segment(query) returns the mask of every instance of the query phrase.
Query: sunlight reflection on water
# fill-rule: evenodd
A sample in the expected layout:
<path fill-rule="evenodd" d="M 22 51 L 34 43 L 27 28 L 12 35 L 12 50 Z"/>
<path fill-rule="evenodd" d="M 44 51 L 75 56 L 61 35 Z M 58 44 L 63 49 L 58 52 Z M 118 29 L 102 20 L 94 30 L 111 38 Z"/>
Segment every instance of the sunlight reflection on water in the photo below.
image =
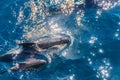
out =
<path fill-rule="evenodd" d="M 83 58 L 83 59 L 87 60 L 88 64 L 90 68 L 94 69 L 93 72 L 96 71 L 95 78 L 97 80 L 97 79 L 104 80 L 108 80 L 111 75 L 111 71 L 113 68 L 109 59 L 109 58 L 100 58 L 97 56 L 105 55 L 106 49 L 105 51 L 104 47 L 100 48 L 105 42 L 103 40 L 107 38 L 110 43 L 109 37 L 111 40 L 111 36 L 106 35 L 110 33 L 105 33 L 110 30 L 110 25 L 107 23 L 108 19 L 106 15 L 111 15 L 109 14 L 113 12 L 109 10 L 113 8 L 118 4 L 109 1 L 101 0 L 98 5 L 102 7 L 103 8 L 97 9 L 90 9 L 86 10 L 76 9 L 74 8 L 76 3 L 83 4 L 82 0 L 79 0 L 75 2 L 74 0 L 50 0 L 50 2 L 45 0 L 32 0 L 27 2 L 25 2 L 22 7 L 21 5 L 18 12 L 14 10 L 12 12 L 14 13 L 12 14 L 17 20 L 15 27 L 16 26 L 20 26 L 23 31 L 22 39 L 26 41 L 32 42 L 42 40 L 43 38 L 50 37 L 69 36 L 71 39 L 71 43 L 68 48 L 63 51 L 60 56 L 64 57 L 66 60 L 70 59 L 74 60 Z M 60 74 L 58 69 L 54 70 L 56 66 L 56 65 L 50 69 L 47 70 L 53 70 L 53 74 L 47 73 L 49 74 L 45 74 L 44 70 L 42 73 L 48 77 L 52 77 L 49 79 L 53 80 L 55 76 L 59 76 L 56 78 L 59 80 L 76 80 L 76 76 L 80 76 L 80 77 L 84 79 L 84 75 L 83 77 L 81 76 L 83 74 L 88 72 L 81 69 L 71 64 L 66 68 L 73 67 L 69 69 L 70 75 L 65 68 L 66 72 L 61 73 Z M 113 31 L 115 33 L 109 34 L 114 38 L 119 40 L 120 38 L 119 34 L 120 32 L 119 25 L 120 27 L 120 22 L 118 21 L 118 23 L 116 19 L 116 21 L 118 28 Z M 19 79 L 26 79 L 26 78 L 30 80 L 31 76 L 33 78 L 37 76 L 38 78 L 37 80 L 39 80 L 39 76 L 39 75 L 32 76 L 32 73 L 29 72 L 24 75 L 21 71 L 21 74 L 19 74 Z M 4 45 L 6 46 L 10 43 L 2 36 L 0 36 L 0 39 L 4 41 Z M 20 51 L 15 48 L 11 50 L 6 53 L 17 53 Z M 59 8 L 54 11 L 50 11 L 49 7 L 57 8 Z M 79 74 L 81 70 L 81 75 L 76 74 L 75 72 L 77 70 Z M 8 20 L 9 24 L 12 24 L 12 21 Z M 40 75 L 41 79 L 46 77 Z M 16 3 L 15 7 L 19 6 L 20 5 Z M 111 20 L 112 19 L 115 18 L 109 16 Z M 18 42 L 20 41 L 21 42 L 23 40 L 18 40 Z M 118 18 L 119 21 L 120 18 L 118 14 L 119 20 Z M 5 49 L 0 49 L 0 51 Z M 105 32 L 100 32 L 100 31 L 104 31 Z M 90 74 L 91 78 L 93 77 Z M 63 66 L 65 67 L 65 65 L 61 65 Z M 15 32 L 16 30 L 12 31 Z"/>

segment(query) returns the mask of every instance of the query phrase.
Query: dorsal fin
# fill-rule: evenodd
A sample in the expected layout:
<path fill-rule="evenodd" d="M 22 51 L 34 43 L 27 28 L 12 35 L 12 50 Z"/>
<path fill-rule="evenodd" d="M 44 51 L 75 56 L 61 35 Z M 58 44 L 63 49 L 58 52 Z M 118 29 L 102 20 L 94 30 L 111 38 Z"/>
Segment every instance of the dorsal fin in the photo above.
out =
<path fill-rule="evenodd" d="M 24 49 L 27 48 L 31 48 L 37 44 L 35 43 L 28 42 L 26 43 L 20 43 L 19 45 L 23 47 Z"/>

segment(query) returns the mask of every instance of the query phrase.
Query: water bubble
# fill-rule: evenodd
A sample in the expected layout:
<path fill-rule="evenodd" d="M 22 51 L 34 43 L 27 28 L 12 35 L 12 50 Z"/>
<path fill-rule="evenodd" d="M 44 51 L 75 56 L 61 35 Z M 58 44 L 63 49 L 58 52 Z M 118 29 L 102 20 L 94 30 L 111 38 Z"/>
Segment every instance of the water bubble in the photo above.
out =
<path fill-rule="evenodd" d="M 93 36 L 92 36 L 89 41 L 90 44 L 94 44 L 97 39 L 98 41 L 98 38 Z"/>
<path fill-rule="evenodd" d="M 95 53 L 91 52 L 90 54 L 93 56 L 95 56 Z"/>
<path fill-rule="evenodd" d="M 115 33 L 115 37 L 118 37 L 119 35 L 119 33 Z"/>
<path fill-rule="evenodd" d="M 120 31 L 120 29 L 115 30 L 118 32 Z M 119 23 L 120 25 L 120 22 Z"/>
<path fill-rule="evenodd" d="M 21 75 L 19 79 L 22 79 L 23 77 L 23 75 Z"/>
<path fill-rule="evenodd" d="M 76 76 L 74 74 L 70 76 L 69 79 L 70 80 L 74 80 L 74 76 Z"/>
<path fill-rule="evenodd" d="M 99 49 L 99 52 L 102 53 L 104 52 L 103 49 Z"/>

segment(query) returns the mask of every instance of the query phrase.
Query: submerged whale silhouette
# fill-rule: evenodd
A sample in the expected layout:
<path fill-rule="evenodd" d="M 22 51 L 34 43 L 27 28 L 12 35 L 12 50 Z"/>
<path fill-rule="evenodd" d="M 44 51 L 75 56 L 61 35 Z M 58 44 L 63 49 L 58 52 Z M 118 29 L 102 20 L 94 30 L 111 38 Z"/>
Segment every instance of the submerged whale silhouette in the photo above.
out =
<path fill-rule="evenodd" d="M 66 44 L 70 42 L 70 39 L 68 38 L 53 38 L 55 39 L 41 41 L 37 43 L 32 42 L 34 43 L 21 43 L 18 45 L 22 46 L 22 51 L 18 54 L 4 54 L 0 56 L 0 61 L 3 62 L 11 62 L 17 60 L 23 60 L 31 58 L 31 57 L 34 58 L 34 57 L 42 54 L 42 52 L 45 52 L 50 49 L 60 49 L 58 47 L 54 47 L 57 45 Z"/>
<path fill-rule="evenodd" d="M 74 8 L 74 12 L 79 11 L 77 10 L 89 8 L 96 7 L 96 8 L 99 7 L 98 4 L 99 1 L 95 0 L 84 0 L 84 3 L 81 3 L 79 4 L 75 2 L 72 3 L 74 4 L 70 3 L 69 2 L 68 0 L 68 4 L 67 2 L 64 6 L 62 5 L 59 7 L 53 6 L 49 8 L 47 12 L 51 13 L 49 14 L 51 15 L 55 15 L 56 13 L 57 11 L 59 15 L 59 12 L 63 12 L 62 11 L 65 7 L 66 5 L 67 7 L 67 9 L 71 9 Z M 69 4 L 73 5 L 74 6 L 69 6 Z M 70 1 L 70 2 L 71 2 L 72 1 Z M 62 8 L 62 6 L 63 6 L 63 7 Z"/>
<path fill-rule="evenodd" d="M 65 6 L 61 7 L 57 7 L 53 6 L 52 8 L 48 9 L 48 12 L 51 14 L 55 14 L 57 12 L 62 12 L 62 11 L 65 7 L 66 6 L 68 7 L 66 8 L 71 10 L 73 7 L 73 10 L 74 8 L 73 13 L 79 11 L 81 9 L 95 8 L 99 8 L 102 9 L 104 7 L 110 7 L 115 4 L 117 4 L 115 3 L 119 0 L 84 0 L 83 3 L 82 3 L 78 1 L 79 2 L 67 3 Z M 68 6 L 69 4 L 74 5 L 72 6 Z M 68 2 L 69 2 L 69 1 L 68 0 Z M 70 0 L 70 2 L 71 2 L 71 1 Z"/>
<path fill-rule="evenodd" d="M 1 74 L 2 74 L 8 71 L 12 71 L 23 70 L 34 70 L 40 67 L 45 65 L 47 62 L 44 60 L 35 59 L 31 59 L 28 61 L 18 63 L 12 67 L 8 69 L 1 72 L 0 73 Z"/>

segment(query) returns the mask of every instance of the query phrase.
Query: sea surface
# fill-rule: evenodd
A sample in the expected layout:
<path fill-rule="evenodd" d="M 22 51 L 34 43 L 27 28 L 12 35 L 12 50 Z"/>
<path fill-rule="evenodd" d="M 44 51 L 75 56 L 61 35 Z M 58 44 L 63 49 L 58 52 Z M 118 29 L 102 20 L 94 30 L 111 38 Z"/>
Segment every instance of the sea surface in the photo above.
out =
<path fill-rule="evenodd" d="M 58 52 L 58 56 L 53 59 L 51 64 L 48 64 L 47 68 L 41 69 L 40 68 L 36 71 L 19 71 L 13 72 L 9 71 L 3 74 L 0 74 L 0 80 L 120 80 L 120 1 L 118 0 L 100 0 L 99 5 L 97 5 L 101 7 L 95 7 L 83 9 L 80 7 L 75 7 L 75 4 L 82 4 L 85 2 L 82 0 L 1 0 L 0 3 L 0 54 L 13 53 L 18 53 L 20 48 L 17 43 L 24 42 L 34 42 L 38 41 L 43 40 L 46 38 L 63 37 L 68 36 L 66 37 L 70 37 L 71 41 L 69 46 L 63 50 Z M 8 63 L 0 62 L 0 71 L 4 70 L 10 67 L 16 63 L 12 62 L 14 63 Z"/>

